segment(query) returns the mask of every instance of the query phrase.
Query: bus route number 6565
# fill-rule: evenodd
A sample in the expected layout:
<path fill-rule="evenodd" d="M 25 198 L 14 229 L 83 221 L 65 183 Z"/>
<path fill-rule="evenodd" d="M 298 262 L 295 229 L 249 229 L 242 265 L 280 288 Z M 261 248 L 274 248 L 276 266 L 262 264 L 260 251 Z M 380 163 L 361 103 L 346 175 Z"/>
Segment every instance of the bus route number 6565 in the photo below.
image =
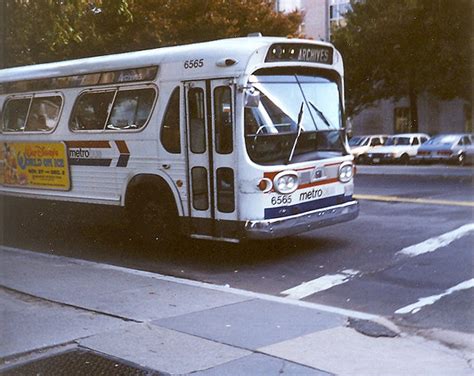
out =
<path fill-rule="evenodd" d="M 292 202 L 292 198 L 291 194 L 289 195 L 283 195 L 273 196 L 271 199 L 271 204 L 274 205 L 280 205 L 285 204 L 283 205 L 289 204 Z"/>
<path fill-rule="evenodd" d="M 190 60 L 186 60 L 184 63 L 184 68 L 187 69 L 193 69 L 200 68 L 204 66 L 204 59 L 192 59 Z"/>

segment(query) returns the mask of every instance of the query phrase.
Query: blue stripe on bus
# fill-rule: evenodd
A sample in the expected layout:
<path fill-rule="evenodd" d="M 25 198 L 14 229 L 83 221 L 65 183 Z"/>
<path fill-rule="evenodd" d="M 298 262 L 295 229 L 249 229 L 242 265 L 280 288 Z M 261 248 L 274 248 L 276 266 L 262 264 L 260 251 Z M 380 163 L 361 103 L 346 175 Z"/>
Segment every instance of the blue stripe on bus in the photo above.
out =
<path fill-rule="evenodd" d="M 332 206 L 341 204 L 352 200 L 352 196 L 346 196 L 343 194 L 341 195 L 333 196 L 321 199 L 315 200 L 310 201 L 289 206 L 283 206 L 272 208 L 266 208 L 264 212 L 264 219 L 271 219 L 294 215 L 314 210 Z"/>
<path fill-rule="evenodd" d="M 83 158 L 85 159 L 79 158 L 69 158 L 69 163 L 70 165 L 83 166 L 95 166 L 110 167 L 112 162 L 112 159 L 89 159 Z"/>

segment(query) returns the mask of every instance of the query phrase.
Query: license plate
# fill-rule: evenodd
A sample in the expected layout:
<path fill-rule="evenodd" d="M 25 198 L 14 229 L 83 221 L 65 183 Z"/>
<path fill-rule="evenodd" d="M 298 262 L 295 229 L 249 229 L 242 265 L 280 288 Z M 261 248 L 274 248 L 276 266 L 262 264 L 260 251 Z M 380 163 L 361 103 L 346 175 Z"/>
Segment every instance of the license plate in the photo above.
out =
<path fill-rule="evenodd" d="M 379 163 L 380 162 L 380 158 L 374 158 L 373 161 L 375 163 Z"/>

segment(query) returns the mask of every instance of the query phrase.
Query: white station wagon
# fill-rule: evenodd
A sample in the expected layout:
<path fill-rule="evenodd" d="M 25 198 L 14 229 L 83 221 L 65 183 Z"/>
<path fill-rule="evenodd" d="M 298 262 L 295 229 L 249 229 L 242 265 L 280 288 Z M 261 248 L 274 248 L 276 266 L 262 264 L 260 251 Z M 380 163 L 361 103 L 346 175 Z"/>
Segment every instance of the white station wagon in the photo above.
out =
<path fill-rule="evenodd" d="M 420 146 L 429 139 L 429 135 L 422 133 L 408 133 L 406 134 L 399 134 L 389 137 L 385 145 L 378 148 L 374 151 L 367 154 L 368 159 L 370 163 L 393 162 L 399 162 L 405 164 L 409 163 L 411 159 L 415 157 Z"/>
<path fill-rule="evenodd" d="M 362 136 L 355 136 L 349 140 L 349 145 L 351 149 L 351 152 L 354 157 L 355 161 L 362 164 L 367 162 L 367 154 L 379 148 L 384 145 L 388 137 L 387 135 L 364 135 Z"/>

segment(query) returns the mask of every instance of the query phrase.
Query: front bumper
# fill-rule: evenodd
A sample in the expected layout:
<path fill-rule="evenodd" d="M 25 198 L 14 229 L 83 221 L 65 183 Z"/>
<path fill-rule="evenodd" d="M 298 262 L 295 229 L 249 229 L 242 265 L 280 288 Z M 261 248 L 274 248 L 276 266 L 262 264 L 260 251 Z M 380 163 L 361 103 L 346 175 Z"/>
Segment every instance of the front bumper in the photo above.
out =
<path fill-rule="evenodd" d="M 394 155 L 382 154 L 369 154 L 367 159 L 371 162 L 374 163 L 393 162 L 398 160 L 400 158 Z"/>
<path fill-rule="evenodd" d="M 279 238 L 317 229 L 326 226 L 348 221 L 356 218 L 359 213 L 359 202 L 354 200 L 346 203 L 295 215 L 283 218 L 279 218 L 262 220 L 250 220 L 245 223 L 245 227 L 246 237 L 250 239 L 268 239 Z"/>
<path fill-rule="evenodd" d="M 438 155 L 433 154 L 431 155 L 421 155 L 423 156 L 418 155 L 413 159 L 416 161 L 424 161 L 443 162 L 450 162 L 455 161 L 457 156 L 455 155 Z"/>

